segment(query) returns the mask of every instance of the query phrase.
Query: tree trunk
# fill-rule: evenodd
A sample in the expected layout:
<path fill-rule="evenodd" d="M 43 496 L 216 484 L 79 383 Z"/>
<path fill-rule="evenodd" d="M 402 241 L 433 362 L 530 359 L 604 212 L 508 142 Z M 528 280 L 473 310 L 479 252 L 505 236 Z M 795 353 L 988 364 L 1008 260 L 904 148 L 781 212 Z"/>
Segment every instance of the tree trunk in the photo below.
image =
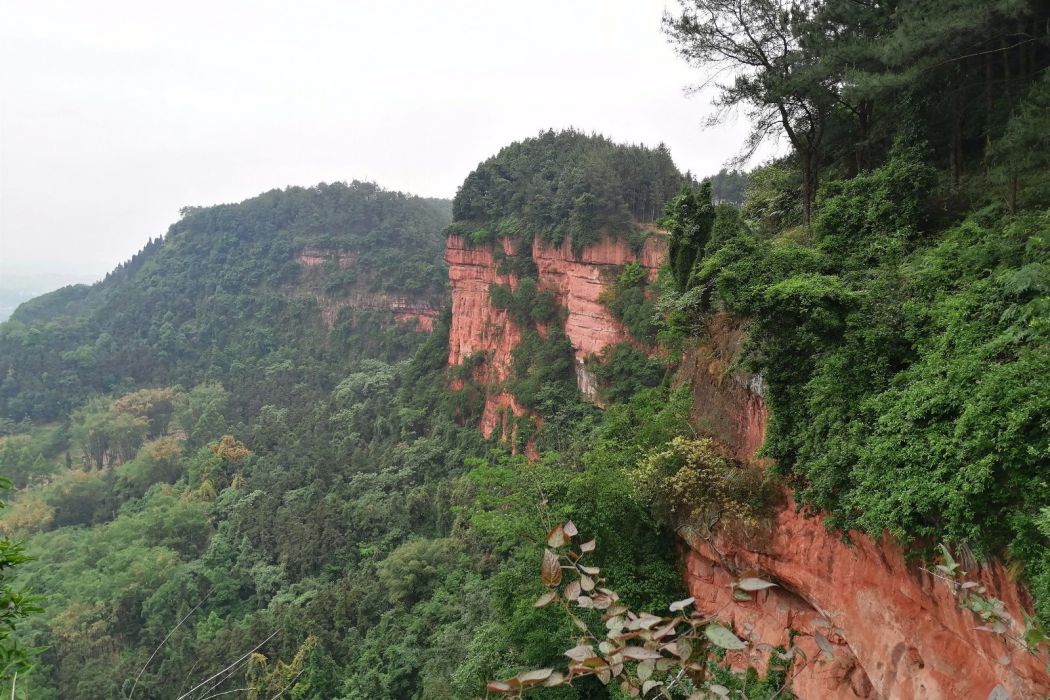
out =
<path fill-rule="evenodd" d="M 814 148 L 798 149 L 801 168 L 802 202 L 802 212 L 803 224 L 807 229 L 811 226 L 818 182 L 819 160 Z"/>

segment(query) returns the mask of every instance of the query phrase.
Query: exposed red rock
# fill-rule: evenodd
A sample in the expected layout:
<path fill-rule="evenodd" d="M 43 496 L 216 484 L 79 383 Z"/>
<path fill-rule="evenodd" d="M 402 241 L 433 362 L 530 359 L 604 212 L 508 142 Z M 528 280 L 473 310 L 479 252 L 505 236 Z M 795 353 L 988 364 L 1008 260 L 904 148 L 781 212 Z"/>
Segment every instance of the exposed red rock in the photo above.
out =
<path fill-rule="evenodd" d="M 948 585 L 920 569 L 888 536 L 878 539 L 851 531 L 848 544 L 840 533 L 827 531 L 821 517 L 805 517 L 789 497 L 764 536 L 745 541 L 722 534 L 709 541 L 689 537 L 686 565 L 686 582 L 700 609 L 732 622 L 737 631 L 769 644 L 786 644 L 789 628 L 800 633 L 796 641 L 809 659 L 793 682 L 794 692 L 804 700 L 863 698 L 886 700 L 942 700 L 970 698 L 984 700 L 996 686 L 1002 686 L 1013 700 L 1044 698 L 1050 691 L 1047 658 L 1032 656 L 1002 636 L 977 630 L 981 623 L 970 611 L 962 610 Z M 713 320 L 707 341 L 683 364 L 682 377 L 693 389 L 697 424 L 732 447 L 739 458 L 749 460 L 763 441 L 766 413 L 759 380 L 727 372 L 743 334 L 740 325 L 725 317 Z M 1014 635 L 1023 629 L 1021 610 L 1032 609 L 1026 591 L 1009 578 L 1001 565 L 989 564 L 968 578 L 987 586 L 990 595 L 1002 600 L 1015 622 Z M 742 575 L 756 575 L 781 585 L 756 595 L 752 602 L 734 601 L 731 585 Z M 818 634 L 827 652 L 818 647 Z"/>
<path fill-rule="evenodd" d="M 333 327 L 342 309 L 391 312 L 396 322 L 414 323 L 420 331 L 430 332 L 439 312 L 428 300 L 410 298 L 388 294 L 355 292 L 341 296 L 334 296 L 324 292 L 325 265 L 332 264 L 342 270 L 351 268 L 356 262 L 356 256 L 352 251 L 306 246 L 295 258 L 302 268 L 305 291 L 316 300 L 324 323 L 329 328 Z"/>
<path fill-rule="evenodd" d="M 345 250 L 319 248 L 315 246 L 307 246 L 302 249 L 297 257 L 297 261 L 305 268 L 321 266 L 329 262 L 333 262 L 341 269 L 349 269 L 356 261 L 356 257 L 352 252 Z"/>
<path fill-rule="evenodd" d="M 626 340 L 630 337 L 622 324 L 613 317 L 598 297 L 614 282 L 614 275 L 618 268 L 630 262 L 637 261 L 648 269 L 651 278 L 655 278 L 666 252 L 666 238 L 661 234 L 654 234 L 647 237 L 641 251 L 636 253 L 625 240 L 604 237 L 596 243 L 583 249 L 578 259 L 573 256 L 570 241 L 566 240 L 561 246 L 553 246 L 536 237 L 532 245 L 532 256 L 539 271 L 540 287 L 555 293 L 557 301 L 568 309 L 565 329 L 580 363 L 589 355 L 599 353 L 609 345 Z"/>
<path fill-rule="evenodd" d="M 489 289 L 492 284 L 508 284 L 516 288 L 517 276 L 499 274 L 493 252 L 489 247 L 469 245 L 462 235 L 448 235 L 445 258 L 449 265 L 449 273 L 452 295 L 452 318 L 450 330 L 449 365 L 456 366 L 482 352 L 486 358 L 475 370 L 475 379 L 487 387 L 494 386 L 509 378 L 511 354 L 521 337 L 521 330 L 509 319 L 507 311 L 495 308 L 491 302 Z M 489 437 L 497 425 L 502 425 L 502 415 L 505 409 L 510 409 L 514 415 L 524 415 L 527 411 L 508 392 L 496 391 L 486 397 L 480 428 L 485 436 Z M 508 254 L 514 253 L 512 242 L 506 240 L 501 243 Z"/>
<path fill-rule="evenodd" d="M 976 630 L 980 623 L 971 612 L 961 610 L 948 586 L 922 570 L 890 538 L 875 539 L 861 533 L 850 533 L 850 544 L 838 533 L 827 531 L 820 517 L 804 517 L 788 497 L 765 536 L 744 541 L 721 534 L 711 541 L 690 537 L 685 548 L 685 577 L 699 609 L 731 622 L 738 632 L 770 644 L 787 644 L 789 629 L 799 633 L 795 643 L 805 652 L 806 661 L 796 661 L 793 691 L 803 700 L 866 698 L 870 700 L 984 699 L 999 685 L 1014 700 L 1044 698 L 1050 691 L 1045 659 L 1027 654 L 1002 636 Z M 678 380 L 693 389 L 695 425 L 730 446 L 737 458 L 749 462 L 763 442 L 767 415 L 760 378 L 731 369 L 746 331 L 736 319 L 715 317 L 703 342 L 683 359 Z M 627 337 L 626 332 L 598 300 L 617 267 L 638 258 L 654 276 L 665 254 L 664 238 L 652 235 L 638 256 L 624 242 L 605 239 L 574 257 L 568 243 L 555 247 L 534 239 L 531 252 L 539 270 L 539 287 L 553 292 L 568 312 L 565 329 L 579 360 Z M 450 236 L 446 256 L 450 266 L 453 312 L 448 362 L 456 366 L 475 353 L 487 353 L 474 378 L 493 387 L 508 377 L 512 351 L 521 331 L 489 301 L 491 284 L 518 284 L 512 275 L 499 275 L 491 248 L 469 246 L 460 236 Z M 1009 579 L 1002 567 L 992 563 L 971 577 L 987 586 L 991 595 L 1000 599 L 1017 622 L 1030 604 L 1024 589 Z M 510 394 L 495 391 L 487 397 L 480 428 L 512 440 L 509 416 L 527 412 Z M 731 585 L 742 575 L 756 575 L 780 584 L 746 602 L 734 600 Z M 764 658 L 733 658 L 739 666 L 764 663 Z M 502 241 L 506 253 L 514 253 L 511 241 Z M 583 388 L 588 377 L 578 374 Z"/>
<path fill-rule="evenodd" d="M 594 396 L 593 383 L 583 367 L 583 361 L 588 355 L 600 352 L 609 345 L 628 339 L 627 331 L 609 312 L 598 297 L 610 283 L 619 266 L 638 259 L 655 276 L 665 254 L 666 244 L 663 235 L 650 235 L 638 254 L 625 241 L 606 237 L 582 250 L 579 257 L 574 257 L 569 240 L 559 247 L 547 244 L 537 237 L 532 242 L 531 253 L 538 270 L 538 288 L 554 293 L 558 303 L 566 308 L 567 316 L 564 329 L 576 354 L 578 384 L 585 395 Z M 457 366 L 476 353 L 485 352 L 486 356 L 480 381 L 491 387 L 507 379 L 510 371 L 511 354 L 521 337 L 521 330 L 508 317 L 507 313 L 492 306 L 488 289 L 494 284 L 518 285 L 516 276 L 499 274 L 492 248 L 485 245 L 472 246 L 461 235 L 449 235 L 445 255 L 449 266 L 452 297 L 452 322 L 450 332 L 449 365 Z M 481 430 L 488 437 L 500 420 L 498 413 L 508 409 L 521 416 L 527 411 L 507 393 L 497 393 L 487 398 L 481 422 Z M 499 243 L 508 255 L 517 253 L 515 241 L 503 238 Z"/>

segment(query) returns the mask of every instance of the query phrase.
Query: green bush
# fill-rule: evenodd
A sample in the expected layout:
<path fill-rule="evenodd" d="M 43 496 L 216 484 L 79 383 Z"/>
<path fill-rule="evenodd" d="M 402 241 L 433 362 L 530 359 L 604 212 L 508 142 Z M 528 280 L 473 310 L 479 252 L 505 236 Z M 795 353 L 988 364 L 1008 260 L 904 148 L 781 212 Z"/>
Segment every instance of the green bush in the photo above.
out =
<path fill-rule="evenodd" d="M 651 388 L 660 384 L 666 372 L 662 363 L 627 343 L 617 343 L 604 348 L 600 358 L 587 364 L 589 369 L 600 383 L 600 398 L 607 402 L 624 402 L 643 388 Z"/>
<path fill-rule="evenodd" d="M 628 476 L 640 501 L 652 507 L 663 523 L 672 529 L 685 526 L 706 534 L 716 528 L 722 528 L 731 533 L 749 533 L 763 525 L 765 519 L 771 517 L 780 491 L 761 468 L 739 464 L 714 439 L 676 437 L 667 445 L 648 454 Z"/>

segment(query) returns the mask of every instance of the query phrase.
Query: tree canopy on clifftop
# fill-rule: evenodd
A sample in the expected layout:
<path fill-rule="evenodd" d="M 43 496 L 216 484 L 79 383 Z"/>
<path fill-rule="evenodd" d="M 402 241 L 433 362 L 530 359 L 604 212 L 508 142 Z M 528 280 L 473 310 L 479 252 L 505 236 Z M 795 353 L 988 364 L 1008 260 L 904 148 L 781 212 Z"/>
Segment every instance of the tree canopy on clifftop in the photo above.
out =
<path fill-rule="evenodd" d="M 495 235 L 538 235 L 558 245 L 570 236 L 577 251 L 604 231 L 617 236 L 635 232 L 638 223 L 654 222 L 661 216 L 665 205 L 691 178 L 680 173 L 663 143 L 656 148 L 617 144 L 600 135 L 589 135 L 573 130 L 556 132 L 550 129 L 535 137 L 511 144 L 480 164 L 464 181 L 453 202 L 453 216 L 457 231 L 474 235 L 476 240 Z"/>

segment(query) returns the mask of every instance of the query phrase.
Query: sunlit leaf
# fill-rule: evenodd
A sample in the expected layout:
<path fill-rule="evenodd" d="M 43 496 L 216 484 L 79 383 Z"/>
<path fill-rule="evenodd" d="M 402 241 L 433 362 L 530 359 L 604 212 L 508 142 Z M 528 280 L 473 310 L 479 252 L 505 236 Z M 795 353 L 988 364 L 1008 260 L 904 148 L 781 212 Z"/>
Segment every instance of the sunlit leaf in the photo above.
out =
<path fill-rule="evenodd" d="M 582 662 L 588 659 L 596 657 L 592 645 L 579 645 L 565 652 L 564 655 L 576 661 Z"/>
<path fill-rule="evenodd" d="M 673 619 L 668 624 L 653 631 L 652 638 L 655 640 L 659 640 L 673 632 L 679 621 Z"/>
<path fill-rule="evenodd" d="M 814 639 L 821 651 L 829 660 L 834 658 L 834 647 L 830 641 L 823 635 L 819 633 L 814 634 Z"/>
<path fill-rule="evenodd" d="M 578 530 L 576 526 L 570 519 L 563 527 L 563 531 L 565 535 L 569 537 L 573 537 L 578 534 Z"/>
<path fill-rule="evenodd" d="M 595 589 L 595 582 L 589 576 L 583 575 L 580 579 L 579 583 L 583 590 L 589 592 Z"/>
<path fill-rule="evenodd" d="M 547 543 L 549 547 L 558 548 L 563 546 L 567 543 L 564 530 L 562 525 L 558 525 L 551 529 L 547 536 Z"/>
<path fill-rule="evenodd" d="M 543 683 L 543 687 L 552 687 L 560 685 L 565 682 L 565 675 L 559 672 L 552 672 L 548 678 Z"/>
<path fill-rule="evenodd" d="M 745 649 L 747 645 L 741 640 L 729 629 L 717 623 L 711 623 L 705 627 L 704 634 L 712 643 L 721 648 L 729 650 L 738 650 Z"/>
<path fill-rule="evenodd" d="M 538 608 L 544 607 L 554 601 L 558 597 L 556 592 L 550 591 L 541 596 L 534 602 L 533 607 Z"/>
<path fill-rule="evenodd" d="M 695 597 L 690 597 L 688 598 L 671 603 L 669 607 L 670 611 L 675 612 L 683 610 L 687 607 L 691 605 L 695 602 Z"/>
<path fill-rule="evenodd" d="M 751 592 L 762 590 L 777 586 L 777 584 L 757 578 L 749 577 L 740 580 L 736 583 L 736 587 L 741 590 Z"/>
<path fill-rule="evenodd" d="M 936 567 L 940 569 L 950 576 L 954 577 L 957 573 L 958 568 L 958 564 L 944 544 L 940 544 L 939 548 L 942 554 L 944 561 L 944 565 Z"/>
<path fill-rule="evenodd" d="M 549 678 L 553 672 L 553 669 L 549 668 L 539 669 L 518 674 L 516 677 L 522 685 L 529 685 L 539 683 Z"/>
<path fill-rule="evenodd" d="M 590 552 L 594 550 L 596 546 L 596 540 L 592 538 L 592 540 L 582 543 L 579 548 L 582 553 Z"/>
<path fill-rule="evenodd" d="M 581 586 L 579 581 L 571 581 L 565 588 L 563 593 L 565 598 L 570 601 L 575 600 L 580 596 Z"/>
<path fill-rule="evenodd" d="M 663 658 L 659 652 L 644 647 L 632 646 L 626 646 L 620 651 L 625 659 L 636 660 L 654 660 Z"/>

